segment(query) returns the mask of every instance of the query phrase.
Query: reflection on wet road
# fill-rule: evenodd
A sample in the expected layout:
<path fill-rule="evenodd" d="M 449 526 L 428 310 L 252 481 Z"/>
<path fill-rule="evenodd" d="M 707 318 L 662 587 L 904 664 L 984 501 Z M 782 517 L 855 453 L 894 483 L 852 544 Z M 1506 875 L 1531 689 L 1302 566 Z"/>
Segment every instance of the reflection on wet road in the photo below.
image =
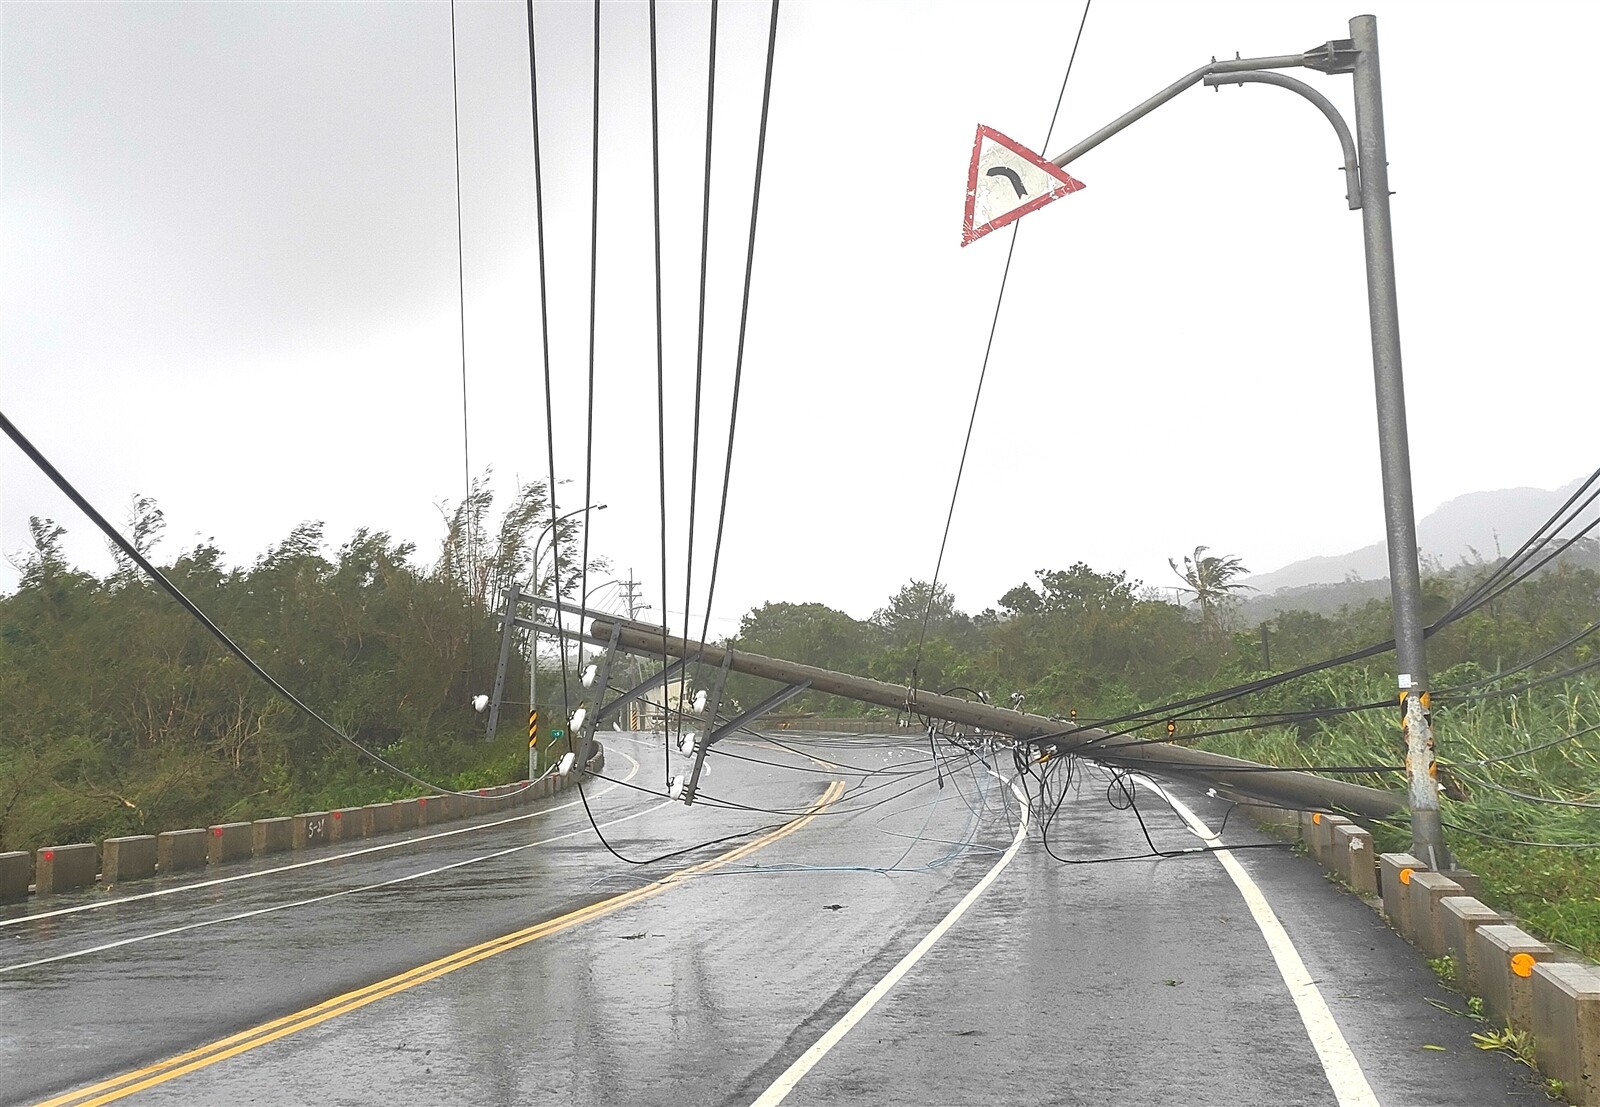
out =
<path fill-rule="evenodd" d="M 783 1103 L 981 1103 L 1000 1095 L 1011 1102 L 1339 1103 L 1250 910 L 1212 856 L 1078 864 L 1145 850 L 1139 823 L 1109 805 L 1091 773 L 1054 818 L 1048 854 L 1006 780 L 1013 768 L 959 753 L 935 764 L 927 746 L 887 737 L 786 735 L 721 744 L 694 808 L 664 800 L 665 750 L 647 735 L 611 735 L 608 780 L 590 780 L 580 801 L 420 834 L 402 846 L 154 896 L 58 898 L 52 906 L 93 909 L 0 919 L 0 1102 L 369 1103 L 391 1098 L 480 1103 L 681 1104 L 753 1102 L 832 1030 L 831 1048 L 785 1089 Z M 1426 1004 L 1439 993 L 1421 962 L 1366 909 L 1284 851 L 1238 853 L 1276 910 L 1382 1104 L 1523 1102 L 1532 1084 L 1500 1060 L 1470 1049 L 1469 1024 Z M 1197 838 L 1152 794 L 1140 806 L 1161 848 L 1192 847 Z M 1184 794 L 1202 818 L 1221 823 L 1219 803 Z M 1230 845 L 1262 841 L 1234 820 L 1224 834 Z"/>

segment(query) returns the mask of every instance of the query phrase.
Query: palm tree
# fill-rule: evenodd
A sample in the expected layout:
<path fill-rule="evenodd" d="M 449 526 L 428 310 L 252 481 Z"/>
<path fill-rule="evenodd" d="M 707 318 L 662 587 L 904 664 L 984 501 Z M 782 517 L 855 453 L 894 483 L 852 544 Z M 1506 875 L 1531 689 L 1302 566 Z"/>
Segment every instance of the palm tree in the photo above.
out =
<path fill-rule="evenodd" d="M 1207 546 L 1201 545 L 1195 548 L 1192 556 L 1184 555 L 1182 570 L 1174 559 L 1169 559 L 1169 564 L 1175 573 L 1188 586 L 1181 590 L 1193 596 L 1200 612 L 1202 624 L 1215 633 L 1221 631 L 1219 612 L 1235 599 L 1234 593 L 1253 589 L 1233 579 L 1249 572 L 1238 557 L 1206 556 Z"/>

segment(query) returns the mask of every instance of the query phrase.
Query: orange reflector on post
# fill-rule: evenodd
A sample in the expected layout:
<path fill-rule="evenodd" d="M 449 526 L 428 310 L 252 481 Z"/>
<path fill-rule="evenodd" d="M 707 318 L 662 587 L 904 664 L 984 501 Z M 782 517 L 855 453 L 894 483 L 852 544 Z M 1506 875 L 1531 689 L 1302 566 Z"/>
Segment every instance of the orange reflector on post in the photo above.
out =
<path fill-rule="evenodd" d="M 1526 978 L 1531 976 L 1536 960 L 1533 955 L 1525 952 L 1520 952 L 1513 955 L 1510 959 L 1510 966 L 1514 974 L 1520 977 Z"/>
<path fill-rule="evenodd" d="M 1398 875 L 1401 883 L 1408 886 L 1411 882 L 1415 870 L 1409 867 L 1405 867 L 1400 870 Z"/>
<path fill-rule="evenodd" d="M 1315 825 L 1320 825 L 1322 820 L 1322 815 L 1319 811 L 1312 814 L 1312 820 Z"/>

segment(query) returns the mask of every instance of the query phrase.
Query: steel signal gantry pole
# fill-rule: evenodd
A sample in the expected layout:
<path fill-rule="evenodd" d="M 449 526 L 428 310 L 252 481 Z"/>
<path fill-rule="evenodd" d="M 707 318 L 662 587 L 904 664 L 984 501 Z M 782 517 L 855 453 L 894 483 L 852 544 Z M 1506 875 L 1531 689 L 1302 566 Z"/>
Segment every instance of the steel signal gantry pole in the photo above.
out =
<path fill-rule="evenodd" d="M 1430 707 L 1419 568 L 1402 371 L 1376 19 L 1365 14 L 1349 20 L 1350 38 L 1332 41 L 1298 55 L 1215 61 L 1190 73 L 1055 158 L 1052 163 L 1062 167 L 1195 84 L 1268 83 L 1289 89 L 1311 101 L 1329 118 L 1344 145 L 1350 207 L 1361 209 L 1387 543 L 1414 853 L 1437 871 L 1454 865 L 1443 842 Z M 1356 129 L 1354 151 L 1346 124 L 1326 98 L 1301 81 L 1266 71 L 1296 67 L 1353 75 Z"/>

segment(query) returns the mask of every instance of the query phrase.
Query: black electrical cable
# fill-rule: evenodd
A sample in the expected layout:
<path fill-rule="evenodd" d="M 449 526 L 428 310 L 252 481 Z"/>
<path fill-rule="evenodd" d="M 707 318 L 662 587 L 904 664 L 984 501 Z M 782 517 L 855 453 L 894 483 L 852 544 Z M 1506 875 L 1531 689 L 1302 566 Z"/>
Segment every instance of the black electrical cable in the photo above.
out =
<path fill-rule="evenodd" d="M 986 376 L 1020 226 L 1019 221 L 1014 225 L 1004 266 L 969 417 L 969 421 L 955 477 L 933 577 L 928 586 L 920 628 L 917 649 L 911 672 L 911 699 L 914 703 L 920 665 L 924 652 L 927 629 L 932 607 L 937 595 L 943 559 L 947 546 Z M 1086 0 L 1045 142 L 1046 147 L 1053 133 L 1092 2 Z"/>
<path fill-rule="evenodd" d="M 661 579 L 664 599 L 666 595 L 668 566 L 668 522 L 665 439 L 666 415 L 666 398 L 664 360 L 664 332 L 662 298 L 662 262 L 658 59 L 657 50 L 657 0 L 648 0 L 651 89 L 652 208 L 653 218 L 655 331 L 656 345 L 658 405 L 658 464 L 659 482 Z M 663 767 L 666 777 L 664 788 L 670 789 L 670 767 L 667 750 L 670 745 L 669 727 L 663 726 Z M 662 664 L 666 666 L 668 634 L 667 620 L 664 616 L 661 622 Z"/>
<path fill-rule="evenodd" d="M 1554 527 L 1550 539 L 1573 520 L 1555 524 L 1590 486 L 1600 479 L 1600 468 L 1597 468 L 1569 497 L 1510 557 L 1505 559 L 1478 585 L 1476 589 L 1456 605 L 1445 617 L 1449 621 L 1458 608 L 1470 608 L 1503 577 L 1511 574 L 1517 567 L 1521 559 L 1543 541 L 1548 541 L 1544 533 Z M 1573 519 L 1594 501 L 1596 494 L 1592 494 L 1573 514 Z"/>
<path fill-rule="evenodd" d="M 759 209 L 768 125 L 780 0 L 772 0 L 755 166 L 746 260 L 733 381 L 727 445 L 719 511 L 699 649 L 704 650 L 715 592 L 725 525 L 740 399 Z"/>
<path fill-rule="evenodd" d="M 1456 768 L 1461 764 L 1483 767 L 1529 755 L 1573 741 L 1578 738 L 1600 730 L 1600 723 L 1573 732 L 1556 739 L 1544 742 L 1524 749 L 1493 757 L 1469 760 L 1461 763 L 1449 762 L 1445 763 L 1445 767 Z"/>
<path fill-rule="evenodd" d="M 668 852 L 648 859 L 638 859 L 627 857 L 611 845 L 600 828 L 589 806 L 580 775 L 577 782 L 579 795 L 592 828 L 603 847 L 614 856 L 628 864 L 638 866 L 650 865 L 698 851 L 716 845 L 748 837 L 754 834 L 777 829 L 786 824 L 772 824 L 701 842 L 695 845 Z"/>
<path fill-rule="evenodd" d="M 1600 525 L 1600 515 L 1579 531 L 1551 549 L 1541 558 L 1522 568 L 1493 591 L 1484 595 L 1471 605 L 1460 605 L 1434 624 L 1432 630 L 1440 629 L 1482 606 L 1492 603 L 1516 586 L 1530 578 L 1546 565 L 1560 556 Z M 1600 495 L 1600 488 L 1595 494 Z"/>
<path fill-rule="evenodd" d="M 1118 742 L 1114 739 L 1131 737 L 1136 730 L 1159 724 L 1158 719 L 1127 730 L 1108 733 L 1102 737 L 1085 742 L 1079 749 L 1093 749 L 1097 753 L 1132 746 L 1171 745 L 1205 738 L 1284 727 L 1300 721 L 1310 721 L 1394 707 L 1390 702 L 1370 702 L 1370 703 L 1323 709 L 1281 716 L 1265 715 L 1257 717 L 1256 721 L 1233 726 L 1156 738 L 1133 738 L 1129 741 Z M 1212 721 L 1208 716 L 1193 721 L 1204 722 Z"/>
<path fill-rule="evenodd" d="M 1126 772 L 1114 771 L 1108 786 L 1108 803 L 1120 810 L 1132 810 L 1147 844 L 1149 852 L 1093 858 L 1070 858 L 1061 856 L 1050 846 L 1048 830 L 1067 794 L 1070 781 L 1062 788 L 1048 817 L 1041 821 L 1041 841 L 1047 854 L 1059 863 L 1071 865 L 1084 865 L 1156 859 L 1168 859 L 1219 852 L 1231 852 L 1247 849 L 1289 849 L 1291 844 L 1278 842 L 1192 847 L 1174 850 L 1163 850 L 1156 846 L 1148 826 L 1138 808 L 1135 795 L 1125 782 Z M 1125 806 L 1119 805 L 1110 799 L 1112 789 L 1120 788 L 1127 801 Z M 1195 833 L 1184 824 L 1188 833 Z"/>
<path fill-rule="evenodd" d="M 1460 767 L 1456 766 L 1452 769 L 1466 783 L 1485 788 L 1525 801 L 1546 805 L 1587 810 L 1600 810 L 1600 803 L 1567 800 L 1551 797 L 1540 796 L 1514 789 L 1472 776 L 1460 771 Z"/>
<path fill-rule="evenodd" d="M 713 147 L 718 0 L 711 0 L 709 35 L 701 244 L 695 378 L 691 443 L 691 464 L 687 529 L 683 642 L 688 643 L 693 583 L 692 575 L 698 490 L 698 469 L 702 408 L 705 332 L 707 304 L 707 278 L 709 259 L 709 234 Z M 683 730 L 682 706 L 680 702 L 679 733 Z"/>
<path fill-rule="evenodd" d="M 526 0 L 529 51 L 537 257 L 539 276 L 539 300 L 549 479 L 547 494 L 551 517 L 550 525 L 555 593 L 559 597 L 561 585 L 561 540 L 556 500 L 556 471 L 554 441 L 554 408 L 550 351 L 544 207 L 542 197 L 542 161 L 537 72 L 537 56 L 533 0 Z M 566 650 L 563 643 L 560 653 L 563 703 L 569 703 L 568 683 L 569 676 Z M 530 635 L 530 667 L 538 667 L 537 633 Z M 532 566 L 533 582 L 536 594 L 539 568 L 537 563 Z"/>
<path fill-rule="evenodd" d="M 102 532 L 119 549 L 187 612 L 228 651 L 275 692 L 338 739 L 382 767 L 424 788 L 449 794 L 465 795 L 474 794 L 441 787 L 401 768 L 364 746 L 308 705 L 258 663 L 108 521 L 38 449 L 4 413 L 0 411 L 0 428 L 22 451 Z"/>
<path fill-rule="evenodd" d="M 1463 695 L 1451 695 L 1447 703 L 1455 704 L 1513 696 L 1538 686 L 1569 678 L 1600 667 L 1600 656 L 1580 664 L 1563 670 L 1543 675 L 1505 689 L 1495 689 Z"/>
<path fill-rule="evenodd" d="M 1514 666 L 1491 675 L 1445 688 L 1434 689 L 1433 696 L 1437 699 L 1453 697 L 1466 690 L 1487 685 L 1527 670 L 1564 651 L 1600 629 L 1600 622 L 1595 622 L 1557 645 L 1550 648 L 1536 656 Z"/>
<path fill-rule="evenodd" d="M 1600 842 L 1563 843 L 1534 841 L 1501 836 L 1460 824 L 1445 821 L 1443 825 L 1447 829 L 1492 842 L 1537 848 L 1583 850 L 1600 849 Z"/>
<path fill-rule="evenodd" d="M 599 196 L 601 67 L 601 0 L 593 0 L 593 66 L 591 186 L 591 239 L 586 430 L 584 504 L 593 503 L 593 459 L 596 362 Z M 590 529 L 586 518 L 583 530 L 582 560 L 580 571 L 580 595 L 579 632 L 583 634 L 589 569 Z M 575 728 L 568 725 L 567 736 L 569 751 L 575 749 Z M 579 666 L 583 660 L 583 640 L 580 636 L 578 643 Z M 564 712 L 570 715 L 570 704 L 564 704 Z"/>

